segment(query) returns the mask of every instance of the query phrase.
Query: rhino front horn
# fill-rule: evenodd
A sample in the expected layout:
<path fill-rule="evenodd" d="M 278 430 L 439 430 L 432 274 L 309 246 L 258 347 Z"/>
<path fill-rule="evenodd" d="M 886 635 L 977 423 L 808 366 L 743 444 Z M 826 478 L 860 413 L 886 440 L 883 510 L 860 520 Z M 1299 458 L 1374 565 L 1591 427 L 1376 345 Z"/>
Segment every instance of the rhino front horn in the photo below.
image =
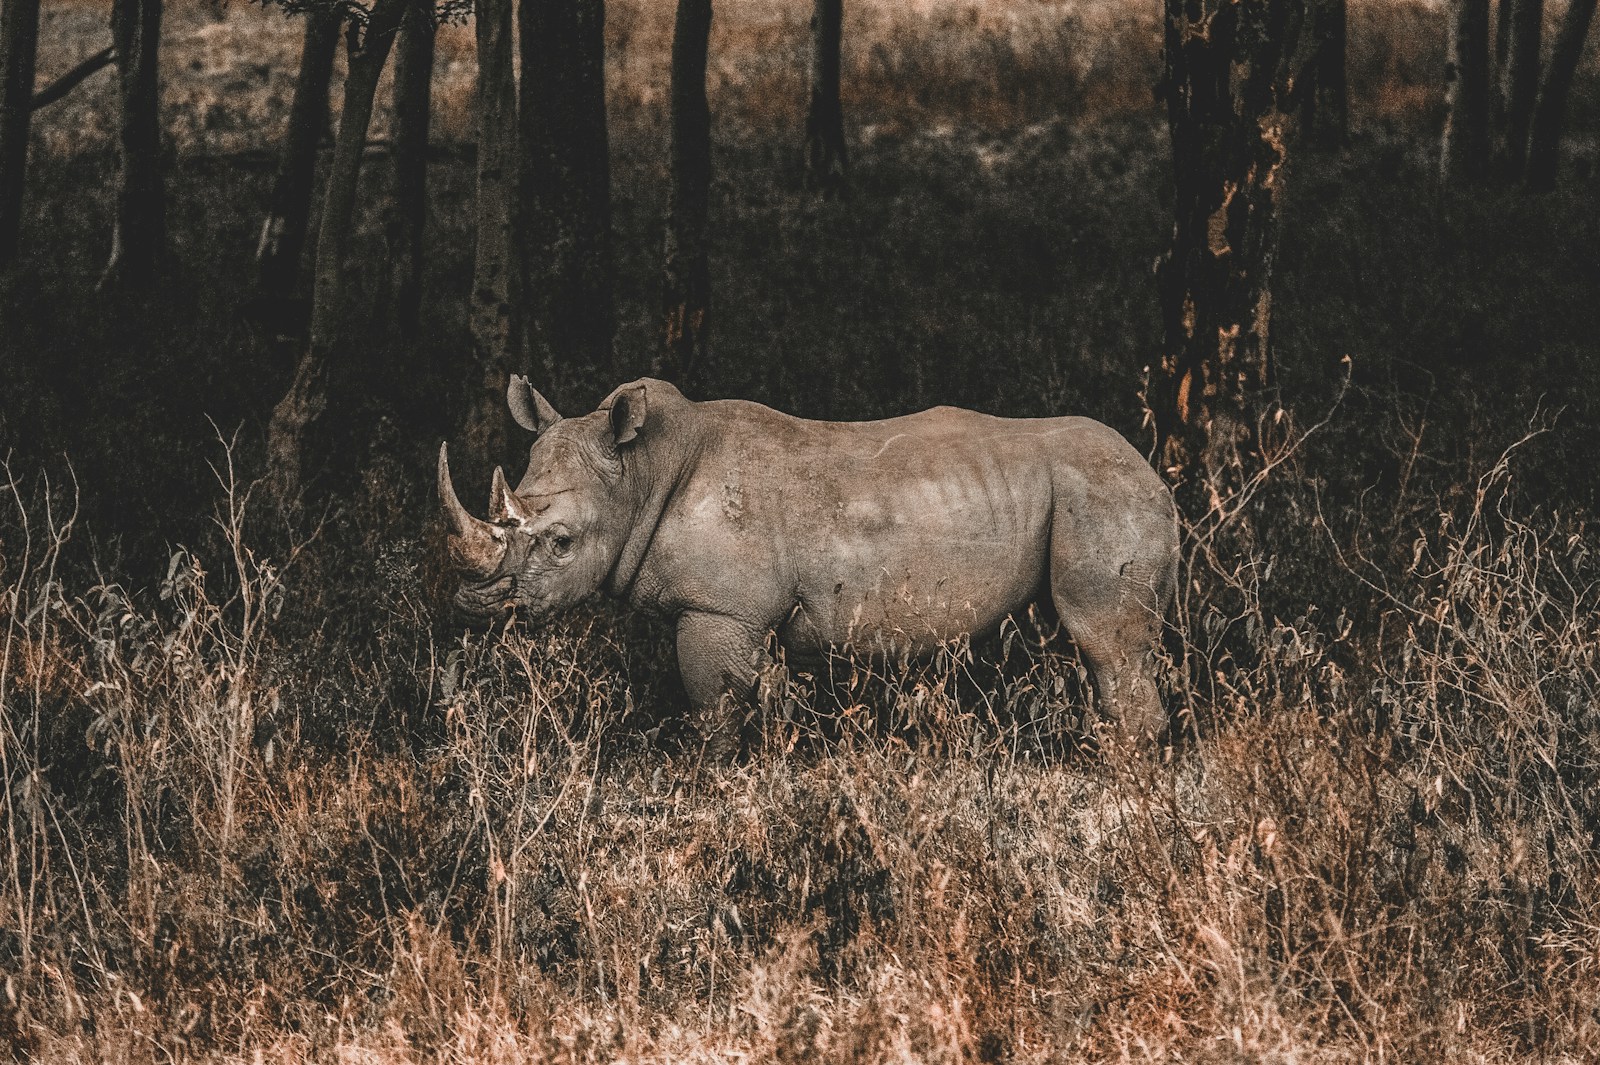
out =
<path fill-rule="evenodd" d="M 449 472 L 447 444 L 442 442 L 438 461 L 438 482 L 440 499 L 449 532 L 450 555 L 462 570 L 486 579 L 494 574 L 503 560 L 507 549 L 502 530 L 471 515 L 459 501 Z"/>

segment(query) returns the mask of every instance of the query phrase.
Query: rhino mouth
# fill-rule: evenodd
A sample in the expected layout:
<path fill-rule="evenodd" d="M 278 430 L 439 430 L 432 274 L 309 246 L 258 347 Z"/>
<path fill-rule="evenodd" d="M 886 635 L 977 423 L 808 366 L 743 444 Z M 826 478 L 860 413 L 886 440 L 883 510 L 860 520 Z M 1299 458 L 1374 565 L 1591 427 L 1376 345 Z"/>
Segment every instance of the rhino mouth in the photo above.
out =
<path fill-rule="evenodd" d="M 458 613 L 471 620 L 488 623 L 511 614 L 517 609 L 514 581 L 510 576 L 485 582 L 462 582 L 455 593 L 452 604 Z"/>

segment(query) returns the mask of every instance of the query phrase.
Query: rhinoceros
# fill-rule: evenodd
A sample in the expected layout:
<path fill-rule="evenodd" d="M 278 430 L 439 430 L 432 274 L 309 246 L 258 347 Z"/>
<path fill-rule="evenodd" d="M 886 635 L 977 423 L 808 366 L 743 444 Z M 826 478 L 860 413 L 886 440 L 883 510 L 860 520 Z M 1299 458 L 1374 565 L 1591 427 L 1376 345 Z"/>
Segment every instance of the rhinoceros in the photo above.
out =
<path fill-rule="evenodd" d="M 671 383 L 647 378 L 620 386 L 591 414 L 565 419 L 522 377 L 513 377 L 507 396 L 514 419 L 535 436 L 526 473 L 513 491 L 499 467 L 493 473 L 489 521 L 472 517 L 456 496 L 442 443 L 437 476 L 452 560 L 461 576 L 455 607 L 481 619 L 517 611 L 537 619 L 570 606 L 599 590 L 675 620 L 678 667 L 693 706 L 710 714 L 751 696 L 774 636 L 790 662 L 816 662 L 840 647 L 916 655 L 958 636 L 995 631 L 1007 616 L 1048 595 L 1091 669 L 1099 702 L 1134 742 L 1149 742 L 1166 720 L 1155 682 L 1154 648 L 1175 587 L 1178 539 L 1174 501 L 1165 483 L 1128 442 L 1104 424 L 1081 416 L 1014 420 L 946 406 L 875 422 L 808 421 L 747 400 L 690 401 Z"/>

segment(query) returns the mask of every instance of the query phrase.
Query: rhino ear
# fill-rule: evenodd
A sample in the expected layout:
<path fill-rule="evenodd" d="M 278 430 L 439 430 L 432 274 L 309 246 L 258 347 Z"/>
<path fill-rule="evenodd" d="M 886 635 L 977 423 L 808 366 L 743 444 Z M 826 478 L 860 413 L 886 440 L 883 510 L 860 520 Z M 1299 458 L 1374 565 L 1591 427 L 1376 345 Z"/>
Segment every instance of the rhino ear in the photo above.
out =
<path fill-rule="evenodd" d="M 644 424 L 647 416 L 647 405 L 646 386 L 641 382 L 620 390 L 613 396 L 610 407 L 610 426 L 613 443 L 619 446 L 632 442 Z"/>
<path fill-rule="evenodd" d="M 507 401 L 514 420 L 526 430 L 536 433 L 542 433 L 561 420 L 561 416 L 531 385 L 527 377 L 513 374 L 508 382 Z"/>

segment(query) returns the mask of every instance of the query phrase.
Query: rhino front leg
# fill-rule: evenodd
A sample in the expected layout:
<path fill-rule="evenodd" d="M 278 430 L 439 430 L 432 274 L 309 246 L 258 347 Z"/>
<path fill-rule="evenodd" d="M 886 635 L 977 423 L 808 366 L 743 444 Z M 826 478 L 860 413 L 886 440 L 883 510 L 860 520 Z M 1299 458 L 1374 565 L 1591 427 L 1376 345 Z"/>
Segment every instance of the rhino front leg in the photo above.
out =
<path fill-rule="evenodd" d="M 749 712 L 757 679 L 766 662 L 767 628 L 740 619 L 702 612 L 687 612 L 677 622 L 676 647 L 680 671 L 689 698 L 696 711 L 708 761 L 725 763 L 738 752 L 741 730 Z"/>
<path fill-rule="evenodd" d="M 1176 582 L 1176 528 L 1153 521 L 1154 528 L 1131 549 L 1116 544 L 1099 546 L 1080 532 L 1058 538 L 1068 549 L 1057 548 L 1051 576 L 1053 597 L 1063 624 L 1091 667 L 1099 706 L 1134 744 L 1153 746 L 1166 733 L 1168 721 L 1158 687 L 1155 653 Z M 1080 547 L 1077 558 L 1070 548 Z"/>

